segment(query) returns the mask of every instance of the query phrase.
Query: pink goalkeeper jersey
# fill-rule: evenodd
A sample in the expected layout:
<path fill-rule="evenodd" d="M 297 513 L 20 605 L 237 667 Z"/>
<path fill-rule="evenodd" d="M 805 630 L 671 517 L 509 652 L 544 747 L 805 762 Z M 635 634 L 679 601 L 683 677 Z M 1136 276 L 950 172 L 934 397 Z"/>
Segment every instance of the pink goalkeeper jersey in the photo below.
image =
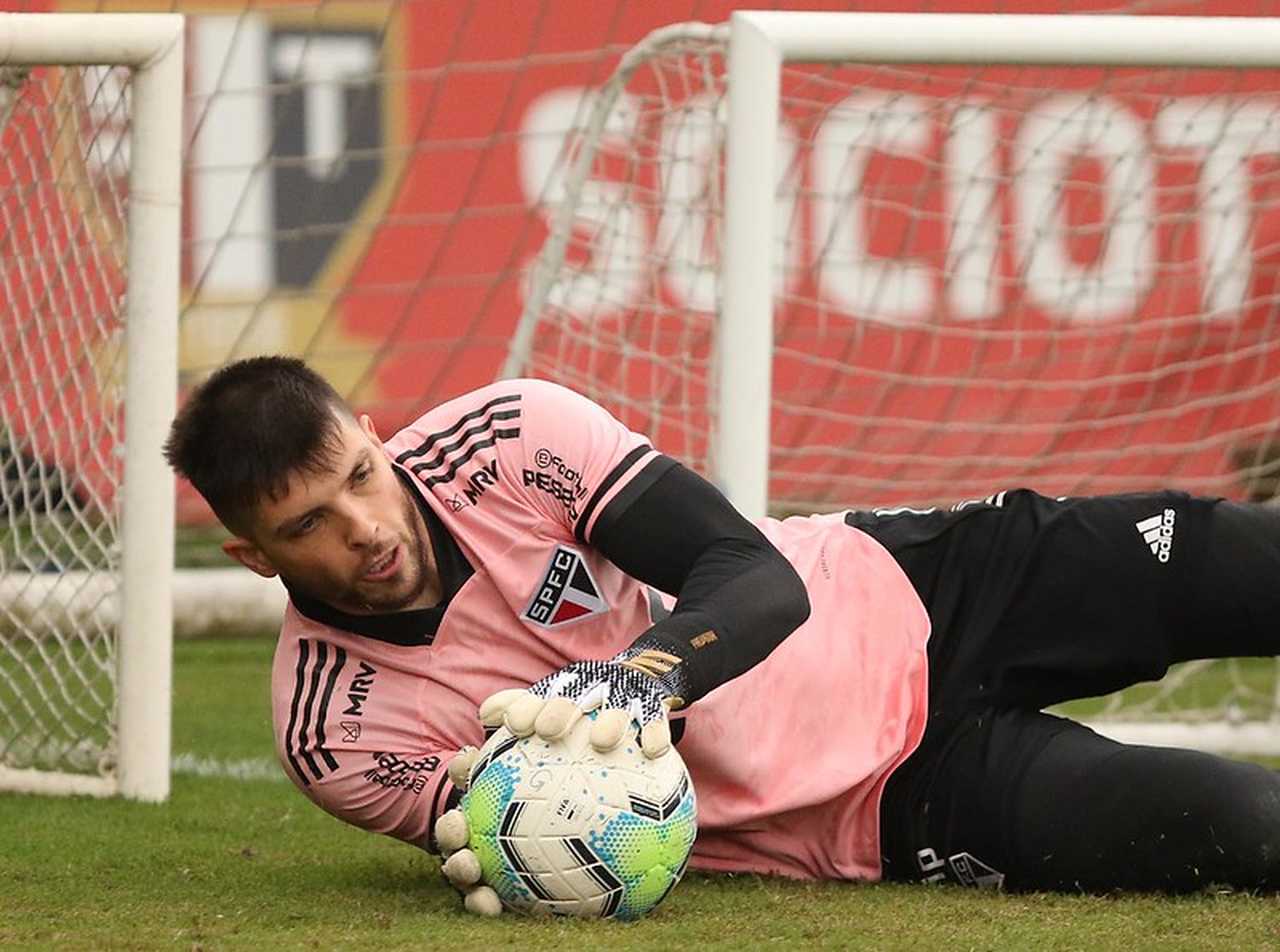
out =
<path fill-rule="evenodd" d="M 290 778 L 318 805 L 352 824 L 424 846 L 451 789 L 444 768 L 457 748 L 484 740 L 476 714 L 480 701 L 499 689 L 530 684 L 572 660 L 608 658 L 630 644 L 663 609 L 655 595 L 594 551 L 590 539 L 673 464 L 599 406 L 557 385 L 510 379 L 437 406 L 386 443 L 386 451 L 419 497 L 446 595 L 441 608 L 359 620 L 294 595 L 287 610 L 272 670 L 274 721 L 279 755 Z M 835 515 L 762 521 L 760 529 L 794 566 L 808 589 L 811 616 L 758 666 L 689 706 L 679 750 L 691 771 L 699 801 L 695 867 L 811 878 L 877 879 L 880 875 L 878 803 L 888 774 L 917 746 L 925 725 L 927 615 L 901 568 L 879 544 Z"/>

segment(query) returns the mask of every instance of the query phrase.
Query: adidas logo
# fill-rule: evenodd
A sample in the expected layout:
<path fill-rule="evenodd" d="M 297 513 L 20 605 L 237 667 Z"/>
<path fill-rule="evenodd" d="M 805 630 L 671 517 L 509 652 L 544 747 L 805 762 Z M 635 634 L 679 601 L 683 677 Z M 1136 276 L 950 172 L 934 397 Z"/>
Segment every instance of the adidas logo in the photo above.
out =
<path fill-rule="evenodd" d="M 1175 510 L 1166 507 L 1162 513 L 1137 522 L 1135 526 L 1152 552 L 1162 564 L 1170 561 L 1174 532 Z"/>

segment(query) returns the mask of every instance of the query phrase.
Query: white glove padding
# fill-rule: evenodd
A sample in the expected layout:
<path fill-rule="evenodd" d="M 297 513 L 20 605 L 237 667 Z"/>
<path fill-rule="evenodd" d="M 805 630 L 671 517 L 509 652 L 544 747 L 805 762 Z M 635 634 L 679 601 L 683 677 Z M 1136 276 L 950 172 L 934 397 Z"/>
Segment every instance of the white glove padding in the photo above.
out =
<path fill-rule="evenodd" d="M 480 718 L 486 727 L 504 726 L 517 736 L 524 737 L 535 733 L 546 741 L 563 738 L 586 711 L 599 711 L 591 726 L 589 741 L 596 750 L 607 751 L 618 747 L 633 727 L 639 728 L 641 750 L 649 758 L 659 757 L 672 747 L 668 711 L 684 703 L 668 682 L 622 660 L 573 662 L 526 689 L 508 689 L 494 694 L 480 705 Z"/>
<path fill-rule="evenodd" d="M 474 852 L 467 848 L 469 832 L 465 816 L 459 808 L 453 808 L 439 817 L 434 828 L 435 840 L 445 860 L 441 868 L 445 877 L 463 896 L 465 910 L 476 914 L 492 917 L 502 914 L 502 904 L 496 892 L 483 883 L 480 863 Z M 461 749 L 448 764 L 449 780 L 459 789 L 465 791 L 468 785 L 470 772 L 479 754 L 477 748 L 468 746 Z"/>

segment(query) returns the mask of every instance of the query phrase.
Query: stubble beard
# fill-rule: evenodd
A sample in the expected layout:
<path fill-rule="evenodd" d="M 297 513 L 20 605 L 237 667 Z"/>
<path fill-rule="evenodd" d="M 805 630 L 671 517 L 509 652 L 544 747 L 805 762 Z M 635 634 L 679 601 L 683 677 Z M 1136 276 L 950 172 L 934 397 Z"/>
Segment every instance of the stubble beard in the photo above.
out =
<path fill-rule="evenodd" d="M 380 585 L 373 583 L 374 593 L 361 594 L 362 583 L 357 581 L 351 592 L 367 613 L 386 613 L 404 610 L 420 598 L 426 589 L 429 579 L 425 526 L 417 510 L 416 504 L 407 489 L 401 485 L 403 522 L 408 532 L 408 538 L 399 540 L 405 545 L 405 561 L 399 577 L 407 577 L 408 585 L 404 595 L 379 592 Z"/>
<path fill-rule="evenodd" d="M 385 614 L 404 610 L 420 598 L 427 588 L 430 578 L 424 523 L 408 490 L 400 486 L 402 494 L 402 511 L 409 538 L 398 538 L 397 542 L 406 546 L 404 564 L 396 579 L 408 579 L 407 591 L 402 595 L 383 590 L 388 583 L 366 583 L 357 578 L 344 586 L 326 582 L 315 586 L 289 579 L 283 579 L 289 587 L 307 593 L 312 597 L 349 613 L 360 614 Z"/>

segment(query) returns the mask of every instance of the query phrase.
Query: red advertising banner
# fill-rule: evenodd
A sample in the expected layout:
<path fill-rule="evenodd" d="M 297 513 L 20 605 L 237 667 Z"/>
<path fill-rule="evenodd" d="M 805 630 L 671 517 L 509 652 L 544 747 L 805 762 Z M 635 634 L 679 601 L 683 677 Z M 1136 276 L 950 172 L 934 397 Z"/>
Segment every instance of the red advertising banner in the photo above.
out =
<path fill-rule="evenodd" d="M 1237 496 L 1260 491 L 1280 410 L 1280 331 L 1275 320 L 1280 72 L 949 68 L 796 72 L 784 83 L 788 221 L 776 329 L 773 497 L 786 507 L 937 500 L 998 490 L 1014 480 L 1050 492 L 1104 491 L 1167 483 Z M 177 10 L 189 13 L 183 385 L 233 358 L 269 351 L 303 354 L 389 432 L 431 405 L 499 375 L 525 301 L 528 268 L 548 235 L 547 187 L 563 156 L 565 126 L 630 46 L 656 27 L 681 20 L 725 21 L 733 4 L 677 0 L 647 2 L 238 2 L 0 4 L 4 10 Z M 660 262 L 679 237 L 670 224 L 674 185 L 659 159 L 646 174 L 654 194 L 629 210 L 646 273 L 592 308 L 540 333 L 539 354 L 555 352 L 563 335 L 612 336 L 634 321 L 654 355 L 644 366 L 580 350 L 563 359 L 567 383 L 594 374 L 590 388 L 669 451 L 705 465 L 706 389 L 675 384 L 654 365 L 705 361 L 715 303 L 694 272 Z M 10 162 L 0 167 L 0 207 L 37 232 L 93 213 L 81 196 L 23 194 L 45 172 Z M 110 344 L 68 337 L 24 374 L 76 381 Z M 1010 3 L 876 3 L 881 11 L 1117 12 L 1124 4 Z M 3 383 L 8 443 L 38 457 L 47 450 L 20 405 L 44 388 Z M 16 349 L 37 310 L 40 278 L 21 277 L 35 292 L 7 292 L 4 347 Z M 630 130 L 636 142 L 661 142 L 695 88 L 662 91 L 672 112 L 641 112 Z M 632 185 L 624 135 L 609 143 L 594 173 L 604 193 L 613 176 Z M 1260 4 L 1207 0 L 1140 12 L 1256 16 Z M 39 411 L 66 429 L 90 403 L 50 399 Z M 692 314 L 694 330 L 654 333 L 653 310 Z M 588 243 L 570 262 L 579 270 L 606 269 Z M 642 76 L 628 93 L 647 105 L 660 90 Z M 33 201 L 66 210 L 60 218 L 18 213 Z M 182 493 L 183 519 L 208 518 L 198 499 Z M 785 9 L 844 9 L 844 4 L 778 4 Z M 19 269 L 4 265 L 12 289 Z"/>

